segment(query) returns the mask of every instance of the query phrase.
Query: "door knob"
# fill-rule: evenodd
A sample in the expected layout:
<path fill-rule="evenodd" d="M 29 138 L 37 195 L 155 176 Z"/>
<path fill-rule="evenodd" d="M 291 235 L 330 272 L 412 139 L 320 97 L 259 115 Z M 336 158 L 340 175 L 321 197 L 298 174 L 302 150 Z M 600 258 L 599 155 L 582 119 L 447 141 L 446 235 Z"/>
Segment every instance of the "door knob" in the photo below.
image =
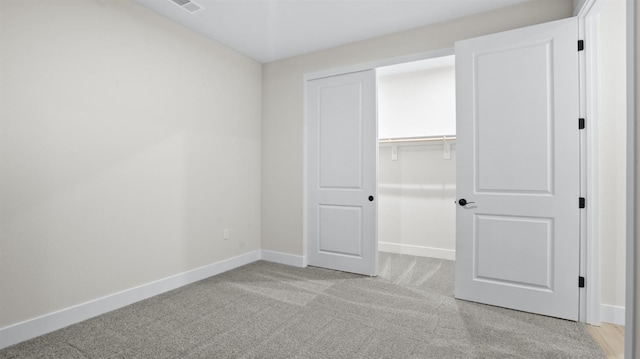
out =
<path fill-rule="evenodd" d="M 374 200 L 374 196 L 370 196 L 368 197 L 369 201 L 373 201 Z"/>
<path fill-rule="evenodd" d="M 474 203 L 476 202 L 470 202 L 463 198 L 464 199 L 460 199 L 458 202 L 459 205 L 464 207 L 465 206 L 468 204 Z"/>

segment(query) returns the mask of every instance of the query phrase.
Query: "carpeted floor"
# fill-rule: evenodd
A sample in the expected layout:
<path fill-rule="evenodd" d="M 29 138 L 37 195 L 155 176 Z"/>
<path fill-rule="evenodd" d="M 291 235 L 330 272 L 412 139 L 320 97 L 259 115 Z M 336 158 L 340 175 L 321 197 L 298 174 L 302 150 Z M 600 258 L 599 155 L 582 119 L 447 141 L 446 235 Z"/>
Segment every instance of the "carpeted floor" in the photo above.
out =
<path fill-rule="evenodd" d="M 0 351 L 0 358 L 322 358 L 602 358 L 603 354 L 582 324 L 456 300 L 453 296 L 454 265 L 452 261 L 380 253 L 380 274 L 376 279 L 312 267 L 301 269 L 261 261 L 184 287 Z"/>

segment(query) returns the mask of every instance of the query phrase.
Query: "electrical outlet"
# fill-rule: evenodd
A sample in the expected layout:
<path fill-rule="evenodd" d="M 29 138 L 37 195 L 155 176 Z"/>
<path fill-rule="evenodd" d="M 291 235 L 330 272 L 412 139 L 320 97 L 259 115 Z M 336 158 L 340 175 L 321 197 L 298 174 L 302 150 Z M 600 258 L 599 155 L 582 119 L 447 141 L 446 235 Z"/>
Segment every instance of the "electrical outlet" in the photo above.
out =
<path fill-rule="evenodd" d="M 224 240 L 228 240 L 229 238 L 229 229 L 224 229 L 223 232 L 223 238 Z"/>

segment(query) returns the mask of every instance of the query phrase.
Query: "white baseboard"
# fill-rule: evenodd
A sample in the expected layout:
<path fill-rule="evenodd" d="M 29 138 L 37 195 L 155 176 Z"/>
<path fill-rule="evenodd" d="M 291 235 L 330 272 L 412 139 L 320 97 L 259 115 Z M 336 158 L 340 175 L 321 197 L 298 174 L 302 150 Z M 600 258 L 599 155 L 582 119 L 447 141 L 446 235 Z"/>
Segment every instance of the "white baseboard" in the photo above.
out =
<path fill-rule="evenodd" d="M 261 252 L 258 250 L 225 260 L 139 286 L 58 311 L 36 318 L 8 326 L 0 329 L 0 349 L 10 346 L 65 327 L 151 297 L 212 276 L 234 269 L 261 259 Z"/>
<path fill-rule="evenodd" d="M 307 261 L 306 256 L 300 256 L 279 252 L 265 250 L 261 250 L 261 259 L 267 261 L 282 264 L 299 267 L 307 267 Z"/>
<path fill-rule="evenodd" d="M 379 242 L 378 247 L 379 251 L 386 252 L 411 255 L 423 257 L 427 257 L 451 260 L 455 260 L 455 250 L 446 249 L 429 247 L 412 245 L 383 242 Z"/>
<path fill-rule="evenodd" d="M 601 309 L 600 317 L 602 322 L 625 326 L 625 307 L 602 304 Z"/>

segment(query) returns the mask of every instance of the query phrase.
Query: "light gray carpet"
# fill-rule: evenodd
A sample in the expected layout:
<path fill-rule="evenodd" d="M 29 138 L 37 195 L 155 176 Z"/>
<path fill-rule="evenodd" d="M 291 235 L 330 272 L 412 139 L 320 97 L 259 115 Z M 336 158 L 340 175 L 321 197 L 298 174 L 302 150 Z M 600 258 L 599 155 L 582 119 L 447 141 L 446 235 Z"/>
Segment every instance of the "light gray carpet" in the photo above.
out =
<path fill-rule="evenodd" d="M 336 358 L 604 358 L 601 350 L 591 338 L 582 324 L 461 301 L 453 299 L 454 263 L 450 261 L 380 253 L 380 277 L 372 278 L 312 267 L 303 269 L 264 262 L 259 262 L 216 276 L 0 351 L 1 358 Z"/>

